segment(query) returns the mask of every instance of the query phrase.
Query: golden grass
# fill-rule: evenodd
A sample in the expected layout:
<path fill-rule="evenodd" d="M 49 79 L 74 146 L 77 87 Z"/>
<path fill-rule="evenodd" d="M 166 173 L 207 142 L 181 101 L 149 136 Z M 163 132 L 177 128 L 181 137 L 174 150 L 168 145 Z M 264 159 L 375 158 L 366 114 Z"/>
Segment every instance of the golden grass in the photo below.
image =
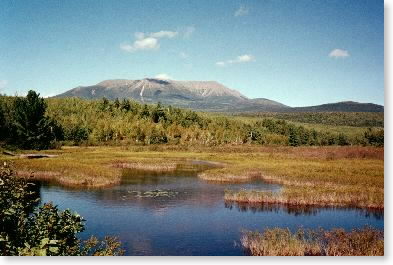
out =
<path fill-rule="evenodd" d="M 18 174 L 22 176 L 33 176 L 39 179 L 54 180 L 64 185 L 88 187 L 102 187 L 118 184 L 121 179 L 121 173 L 124 168 L 131 168 L 136 170 L 169 171 L 176 169 L 176 165 L 192 160 L 201 160 L 215 162 L 225 167 L 209 169 L 199 174 L 200 178 L 211 181 L 228 182 L 249 181 L 253 179 L 259 179 L 283 185 L 282 191 L 277 194 L 273 194 L 256 191 L 243 191 L 238 194 L 228 191 L 226 195 L 226 199 L 246 202 L 307 204 L 325 206 L 332 205 L 377 208 L 383 208 L 384 186 L 384 149 L 372 147 L 267 147 L 253 145 L 206 147 L 191 146 L 186 148 L 182 146 L 160 145 L 158 146 L 64 147 L 60 150 L 51 150 L 44 153 L 60 155 L 54 158 L 29 159 L 0 155 L 0 159 L 8 159 L 13 160 Z"/>
<path fill-rule="evenodd" d="M 159 172 L 166 171 L 172 171 L 176 170 L 177 166 L 177 163 L 173 162 L 168 162 L 157 164 L 147 164 L 145 161 L 144 163 L 140 162 L 122 162 L 121 161 L 113 163 L 113 167 L 118 168 L 127 169 L 131 169 L 149 171 L 161 171 Z"/>
<path fill-rule="evenodd" d="M 106 187 L 120 183 L 123 168 L 128 168 L 148 170 L 156 170 L 163 171 L 174 170 L 176 167 L 176 161 L 169 162 L 156 156 L 152 158 L 149 153 L 142 157 L 139 152 L 126 151 L 118 147 L 113 148 L 99 147 L 91 147 L 87 148 L 64 148 L 61 150 L 56 150 L 46 151 L 46 153 L 54 153 L 59 154 L 59 157 L 53 158 L 31 159 L 4 156 L 0 156 L 3 159 L 9 159 L 14 162 L 16 174 L 22 177 L 28 177 L 39 180 L 54 181 L 65 186 L 91 187 L 92 188 Z"/>
<path fill-rule="evenodd" d="M 342 229 L 334 229 L 330 231 L 321 230 L 306 230 L 300 229 L 296 232 L 292 233 L 287 229 L 277 228 L 267 229 L 262 233 L 245 231 L 241 239 L 241 244 L 249 254 L 256 256 L 384 256 L 384 238 L 383 231 L 381 231 L 365 227 L 367 228 L 353 230 L 350 232 L 346 232 Z"/>
<path fill-rule="evenodd" d="M 360 208 L 383 209 L 383 193 L 367 188 L 358 188 L 357 190 L 344 187 L 322 188 L 296 187 L 286 187 L 280 192 L 272 192 L 252 190 L 230 191 L 225 191 L 225 201 L 234 201 L 244 203 L 281 204 L 291 206 L 310 206 L 349 207 Z"/>
<path fill-rule="evenodd" d="M 238 159 L 232 163 L 228 163 L 227 167 L 209 170 L 199 174 L 199 177 L 205 180 L 217 182 L 246 182 L 255 179 L 259 179 L 269 182 L 283 185 L 282 191 L 275 193 L 260 191 L 226 191 L 225 200 L 232 201 L 255 203 L 276 203 L 289 205 L 328 206 L 342 206 L 384 209 L 384 172 L 383 149 L 377 148 L 370 148 L 364 149 L 357 147 L 352 150 L 349 146 L 342 149 L 338 148 L 327 149 L 322 147 L 320 152 L 331 155 L 325 156 L 318 153 L 318 148 L 294 148 L 290 151 L 277 149 L 276 152 L 227 155 L 223 157 L 227 159 L 231 157 Z M 363 158 L 354 156 L 353 151 L 361 153 Z M 292 152 L 298 151 L 296 155 Z"/>
<path fill-rule="evenodd" d="M 213 172 L 204 172 L 203 178 L 217 181 L 221 180 L 226 181 L 234 179 L 234 171 L 238 172 L 239 179 L 261 179 L 273 183 L 282 184 L 283 188 L 280 192 L 274 193 L 263 191 L 226 191 L 225 195 L 225 199 L 231 201 L 258 203 L 277 203 L 291 205 L 336 206 L 342 206 L 384 209 L 384 182 L 383 161 L 378 160 L 356 159 L 344 159 L 324 161 L 312 160 L 305 161 L 301 159 L 286 161 L 283 159 L 277 159 L 276 161 L 272 161 L 253 166 L 252 168 L 240 167 L 232 171 L 228 168 L 220 169 Z"/>

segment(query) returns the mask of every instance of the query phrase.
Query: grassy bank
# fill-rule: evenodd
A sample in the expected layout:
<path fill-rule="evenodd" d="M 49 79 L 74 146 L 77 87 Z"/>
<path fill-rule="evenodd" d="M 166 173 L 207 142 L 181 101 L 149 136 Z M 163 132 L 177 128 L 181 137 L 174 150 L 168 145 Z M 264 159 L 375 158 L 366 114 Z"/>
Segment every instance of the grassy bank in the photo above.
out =
<path fill-rule="evenodd" d="M 301 229 L 294 233 L 290 233 L 289 229 L 276 228 L 272 229 L 266 229 L 263 233 L 257 232 L 245 232 L 241 239 L 241 244 L 249 254 L 256 256 L 384 256 L 384 238 L 383 231 L 367 228 L 360 229 L 347 232 L 342 229 L 334 229 L 330 231 L 320 230 L 305 230 Z"/>
<path fill-rule="evenodd" d="M 307 206 L 337 206 L 384 209 L 384 171 L 383 148 L 363 148 L 347 147 L 345 148 L 306 148 L 278 149 L 271 152 L 267 151 L 259 154 L 236 154 L 237 162 L 230 164 L 226 167 L 206 171 L 200 174 L 201 178 L 209 181 L 220 182 L 246 182 L 256 178 L 269 182 L 283 185 L 282 191 L 275 193 L 255 190 L 227 191 L 224 198 L 228 201 L 279 204 Z"/>
<path fill-rule="evenodd" d="M 254 190 L 230 191 L 225 191 L 225 200 L 246 203 L 282 204 L 289 206 L 313 206 L 346 207 L 379 209 L 383 209 L 383 191 L 381 192 L 375 188 L 347 187 L 328 187 L 324 188 L 298 187 L 286 186 L 281 192 L 277 193 Z"/>
<path fill-rule="evenodd" d="M 384 190 L 384 148 L 366 147 L 265 147 L 253 145 L 208 147 L 159 145 L 155 146 L 94 147 L 65 147 L 60 150 L 45 151 L 45 153 L 60 155 L 54 158 L 30 159 L 0 155 L 0 160 L 8 159 L 12 160 L 19 176 L 32 176 L 37 179 L 52 180 L 64 185 L 96 188 L 114 185 L 120 182 L 122 170 L 128 168 L 141 170 L 166 171 L 174 170 L 177 165 L 192 160 L 201 160 L 219 162 L 222 167 L 209 169 L 199 174 L 199 177 L 207 181 L 224 182 L 250 181 L 252 179 L 260 179 L 284 185 L 280 193 L 269 193 L 258 191 L 226 191 L 225 200 L 232 201 L 262 203 L 278 203 L 298 205 L 333 206 L 350 206 L 366 208 L 383 208 Z"/>
<path fill-rule="evenodd" d="M 177 162 L 173 160 L 168 162 L 164 157 L 155 156 L 152 158 L 150 154 L 146 153 L 142 156 L 140 152 L 130 151 L 117 147 L 116 148 L 100 147 L 88 147 L 84 148 L 76 147 L 71 147 L 60 150 L 55 150 L 45 151 L 45 153 L 56 154 L 60 156 L 53 158 L 29 159 L 0 155 L 0 158 L 11 160 L 15 166 L 17 175 L 23 177 L 27 177 L 38 180 L 53 181 L 65 186 L 76 187 L 98 188 L 112 186 L 120 183 L 123 169 L 147 170 L 152 171 L 168 171 L 175 170 Z"/>

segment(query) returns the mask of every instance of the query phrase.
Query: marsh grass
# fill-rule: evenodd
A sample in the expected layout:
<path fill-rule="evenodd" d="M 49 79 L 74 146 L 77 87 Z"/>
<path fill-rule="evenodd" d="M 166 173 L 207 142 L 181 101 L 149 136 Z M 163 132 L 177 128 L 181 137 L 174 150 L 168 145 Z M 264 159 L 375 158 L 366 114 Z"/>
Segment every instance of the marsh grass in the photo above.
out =
<path fill-rule="evenodd" d="M 362 229 L 357 229 L 347 232 L 342 229 L 335 229 L 328 231 L 322 229 L 316 230 L 308 230 L 300 229 L 293 233 L 288 229 L 279 228 L 267 229 L 262 233 L 258 232 L 245 231 L 241 238 L 241 243 L 247 253 L 256 256 L 384 256 L 384 238 L 383 231 L 366 227 Z"/>
<path fill-rule="evenodd" d="M 225 195 L 227 200 L 236 200 L 246 202 L 269 202 L 327 206 L 325 205 L 364 207 L 383 208 L 384 186 L 384 149 L 371 147 L 263 147 L 254 145 L 206 147 L 189 146 L 187 148 L 169 145 L 159 145 L 155 149 L 150 146 L 127 146 L 113 147 L 64 147 L 60 150 L 47 151 L 44 153 L 60 155 L 55 158 L 29 159 L 0 155 L 0 158 L 13 160 L 19 175 L 39 179 L 56 181 L 64 185 L 87 187 L 103 187 L 117 184 L 121 182 L 122 173 L 124 169 L 164 172 L 171 172 L 177 165 L 194 161 L 210 161 L 222 166 L 209 168 L 199 173 L 199 177 L 207 181 L 224 182 L 247 182 L 253 179 L 259 179 L 269 182 L 283 185 L 281 192 L 277 194 L 272 194 L 255 191 L 240 193 L 230 192 Z"/>
<path fill-rule="evenodd" d="M 237 157 L 237 162 L 229 163 L 227 167 L 209 170 L 198 174 L 201 179 L 216 182 L 246 182 L 258 179 L 266 182 L 283 185 L 281 191 L 276 193 L 255 190 L 229 191 L 225 192 L 225 200 L 239 202 L 315 206 L 339 206 L 384 209 L 384 172 L 383 149 L 378 148 L 368 149 L 346 147 L 330 149 L 321 148 L 321 154 L 314 148 L 292 148 L 290 152 L 280 149 L 273 153 L 269 152 L 231 155 L 227 154 L 224 158 Z M 355 152 L 362 155 L 356 158 Z"/>
<path fill-rule="evenodd" d="M 47 153 L 54 153 L 59 154 L 59 157 L 53 158 L 31 159 L 12 157 L 4 157 L 14 161 L 17 175 L 23 177 L 28 177 L 35 180 L 52 181 L 65 186 L 76 187 L 78 186 L 96 188 L 107 187 L 121 183 L 122 171 L 125 168 L 132 168 L 137 170 L 156 171 L 164 171 L 175 170 L 177 162 L 169 162 L 162 158 L 149 154 L 142 156 L 138 153 L 123 150 L 117 147 L 113 148 L 98 147 L 78 148 L 73 147 L 71 148 L 64 148 L 60 151 L 47 151 Z"/>
<path fill-rule="evenodd" d="M 116 168 L 129 169 L 139 170 L 150 171 L 156 171 L 160 172 L 167 171 L 172 171 L 176 170 L 177 166 L 177 163 L 173 162 L 165 163 L 153 164 L 149 164 L 145 162 L 144 163 L 140 162 L 115 162 L 112 166 Z"/>
<path fill-rule="evenodd" d="M 311 206 L 348 207 L 359 208 L 382 209 L 384 208 L 383 201 L 383 192 L 376 192 L 367 188 L 358 188 L 357 190 L 348 188 L 337 187 L 333 188 L 320 188 L 298 187 L 286 187 L 281 191 L 277 192 L 273 192 L 253 190 L 249 190 L 233 191 L 229 190 L 225 191 L 225 200 L 244 203 L 279 204 L 293 206 Z"/>

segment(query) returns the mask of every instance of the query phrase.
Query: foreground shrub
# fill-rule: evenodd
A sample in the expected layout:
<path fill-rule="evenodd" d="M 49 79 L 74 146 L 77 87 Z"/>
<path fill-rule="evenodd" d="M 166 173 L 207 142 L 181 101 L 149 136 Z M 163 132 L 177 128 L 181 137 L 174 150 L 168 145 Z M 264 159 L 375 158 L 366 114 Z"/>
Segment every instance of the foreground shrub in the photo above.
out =
<path fill-rule="evenodd" d="M 77 238 L 77 234 L 84 231 L 84 219 L 79 215 L 69 210 L 61 211 L 56 206 L 51 203 L 47 203 L 40 207 L 36 207 L 39 197 L 30 187 L 35 184 L 28 183 L 25 179 L 15 177 L 9 166 L 5 162 L 0 168 L 0 255 L 6 256 L 23 255 L 35 256 L 48 255 L 122 255 L 124 251 L 120 248 L 120 244 L 115 238 L 107 237 L 103 242 L 93 237 L 87 241 L 82 242 Z"/>

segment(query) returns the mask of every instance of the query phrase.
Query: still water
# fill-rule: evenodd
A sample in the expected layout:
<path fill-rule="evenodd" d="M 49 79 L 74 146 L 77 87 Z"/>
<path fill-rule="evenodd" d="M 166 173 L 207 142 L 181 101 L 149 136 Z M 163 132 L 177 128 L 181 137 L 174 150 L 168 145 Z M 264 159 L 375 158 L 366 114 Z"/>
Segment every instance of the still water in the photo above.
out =
<path fill-rule="evenodd" d="M 199 167 L 183 168 L 171 173 L 150 173 L 126 169 L 123 173 L 122 183 L 117 186 L 105 189 L 83 190 L 65 188 L 54 184 L 42 183 L 40 190 L 42 201 L 47 202 L 51 201 L 58 205 L 60 209 L 69 208 L 77 212 L 86 219 L 86 231 L 82 233 L 81 238 L 86 239 L 92 234 L 102 238 L 106 235 L 119 236 L 127 255 L 243 255 L 243 249 L 238 245 L 242 230 L 262 230 L 267 227 L 312 228 L 322 227 L 326 229 L 341 227 L 346 229 L 359 228 L 368 225 L 380 229 L 384 228 L 383 212 L 371 212 L 355 209 L 311 208 L 305 209 L 298 209 L 282 207 L 262 207 L 258 205 L 242 205 L 225 203 L 223 199 L 225 189 L 253 189 L 279 191 L 280 186 L 257 181 L 245 184 L 222 184 L 207 182 L 196 177 L 197 171 L 202 169 Z"/>

